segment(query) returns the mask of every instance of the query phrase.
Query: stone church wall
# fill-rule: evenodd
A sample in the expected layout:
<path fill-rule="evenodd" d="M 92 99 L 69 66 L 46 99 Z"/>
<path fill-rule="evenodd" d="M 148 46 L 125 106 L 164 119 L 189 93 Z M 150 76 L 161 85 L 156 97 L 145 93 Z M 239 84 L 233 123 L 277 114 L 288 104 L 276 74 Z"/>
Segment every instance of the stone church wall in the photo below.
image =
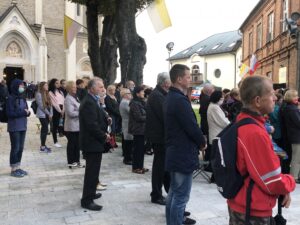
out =
<path fill-rule="evenodd" d="M 65 5 L 65 1 L 63 0 L 43 0 L 43 23 L 44 23 L 46 28 L 53 28 L 62 30 L 64 25 L 64 21 Z M 55 4 L 53 3 L 54 1 L 55 3 Z"/>
<path fill-rule="evenodd" d="M 34 24 L 35 20 L 35 0 L 17 0 L 17 6 L 20 10 L 28 22 L 30 24 Z M 0 15 L 2 15 L 11 5 L 12 0 L 0 0 Z"/>
<path fill-rule="evenodd" d="M 48 52 L 48 78 L 49 80 L 53 78 L 61 79 L 65 78 L 66 70 L 66 62 L 64 48 L 63 37 L 61 32 L 61 34 L 53 33 L 48 33 L 47 31 Z"/>

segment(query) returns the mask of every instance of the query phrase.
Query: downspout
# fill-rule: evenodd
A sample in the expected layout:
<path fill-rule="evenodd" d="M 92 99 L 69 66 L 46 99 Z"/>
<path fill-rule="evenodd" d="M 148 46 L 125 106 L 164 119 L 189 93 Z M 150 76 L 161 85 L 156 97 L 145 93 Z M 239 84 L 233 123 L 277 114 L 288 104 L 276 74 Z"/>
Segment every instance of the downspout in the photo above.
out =
<path fill-rule="evenodd" d="M 237 81 L 236 75 L 237 71 L 236 66 L 236 53 L 229 53 L 232 54 L 234 57 L 234 88 L 236 88 L 236 79 Z"/>

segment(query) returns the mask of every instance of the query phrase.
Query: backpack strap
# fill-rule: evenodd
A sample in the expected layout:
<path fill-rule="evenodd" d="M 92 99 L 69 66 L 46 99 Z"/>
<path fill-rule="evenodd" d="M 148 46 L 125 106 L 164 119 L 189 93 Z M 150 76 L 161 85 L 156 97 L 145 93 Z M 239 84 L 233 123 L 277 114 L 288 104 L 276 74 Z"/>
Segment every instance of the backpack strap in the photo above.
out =
<path fill-rule="evenodd" d="M 256 121 L 253 119 L 249 117 L 245 118 L 237 122 L 236 121 L 237 125 L 238 128 L 245 125 L 250 124 L 254 124 L 258 125 Z"/>
<path fill-rule="evenodd" d="M 250 220 L 250 216 L 252 195 L 253 185 L 254 187 L 254 182 L 250 177 L 250 180 L 249 185 L 247 189 L 246 202 L 246 208 L 245 221 L 246 225 L 251 225 Z M 255 124 L 259 126 L 255 120 L 251 118 L 247 117 L 237 122 L 237 126 L 238 128 L 245 125 L 250 124 Z M 242 178 L 247 179 L 245 178 L 249 176 L 249 173 Z"/>
<path fill-rule="evenodd" d="M 247 189 L 246 202 L 246 212 L 245 219 L 246 225 L 251 225 L 250 221 L 250 217 L 251 203 L 251 199 L 252 199 L 251 197 L 254 184 L 254 182 L 251 178 L 249 184 L 249 185 Z"/>

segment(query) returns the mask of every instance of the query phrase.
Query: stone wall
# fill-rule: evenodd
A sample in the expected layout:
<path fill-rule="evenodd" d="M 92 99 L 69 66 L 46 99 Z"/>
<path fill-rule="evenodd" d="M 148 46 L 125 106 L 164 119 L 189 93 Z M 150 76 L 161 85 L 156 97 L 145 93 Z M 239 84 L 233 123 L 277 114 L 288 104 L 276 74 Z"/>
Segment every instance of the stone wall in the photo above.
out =
<path fill-rule="evenodd" d="M 28 22 L 29 24 L 33 24 L 35 20 L 35 0 L 17 0 L 17 6 L 24 16 Z M 2 15 L 11 5 L 12 0 L 1 0 L 0 3 L 0 15 Z"/>
<path fill-rule="evenodd" d="M 46 28 L 51 28 L 58 29 L 62 30 L 64 25 L 65 4 L 65 1 L 63 0 L 43 0 L 43 20 L 42 20 L 45 25 Z"/>
<path fill-rule="evenodd" d="M 49 33 L 47 32 L 48 52 L 48 79 L 57 78 L 57 79 L 61 79 L 66 77 L 66 56 L 64 50 L 63 34 L 61 33 L 52 33 L 54 32 Z"/>

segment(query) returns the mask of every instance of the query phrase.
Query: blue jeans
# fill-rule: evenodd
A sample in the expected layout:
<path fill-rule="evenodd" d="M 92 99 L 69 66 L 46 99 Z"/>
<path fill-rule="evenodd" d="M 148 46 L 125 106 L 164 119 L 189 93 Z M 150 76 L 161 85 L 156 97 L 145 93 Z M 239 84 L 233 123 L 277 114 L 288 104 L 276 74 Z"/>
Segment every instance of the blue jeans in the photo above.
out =
<path fill-rule="evenodd" d="M 25 139 L 26 133 L 26 131 L 18 131 L 14 132 L 9 132 L 11 145 L 10 160 L 10 166 L 13 168 L 20 166 L 21 161 L 23 152 Z"/>
<path fill-rule="evenodd" d="M 176 172 L 170 172 L 170 176 L 171 180 L 170 187 L 167 198 L 166 203 L 166 217 L 167 225 L 182 225 L 184 215 L 184 211 L 190 195 L 192 183 L 192 173 L 187 174 Z"/>

